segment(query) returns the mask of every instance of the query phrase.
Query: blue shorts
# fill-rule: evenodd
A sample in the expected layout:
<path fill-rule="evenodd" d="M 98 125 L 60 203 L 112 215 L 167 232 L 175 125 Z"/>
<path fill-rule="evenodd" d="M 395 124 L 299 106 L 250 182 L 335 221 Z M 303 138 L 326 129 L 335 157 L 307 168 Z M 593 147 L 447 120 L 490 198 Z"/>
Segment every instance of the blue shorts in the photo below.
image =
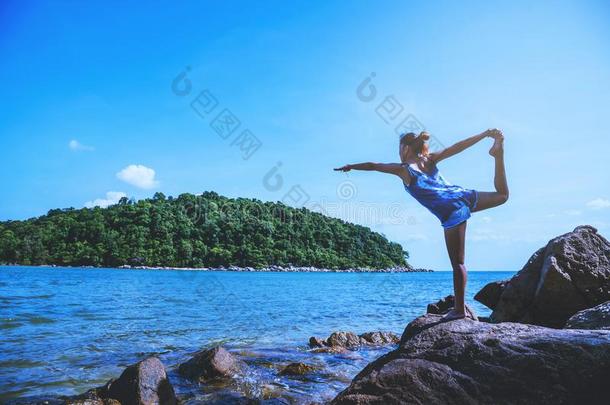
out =
<path fill-rule="evenodd" d="M 471 211 L 475 209 L 478 201 L 478 192 L 475 190 L 465 190 L 463 194 L 463 198 L 459 200 L 460 202 L 456 208 L 456 209 L 451 212 L 447 218 L 441 219 L 441 223 L 444 228 L 450 228 L 456 226 L 469 219 L 471 215 Z M 455 202 L 452 204 L 455 205 Z"/>

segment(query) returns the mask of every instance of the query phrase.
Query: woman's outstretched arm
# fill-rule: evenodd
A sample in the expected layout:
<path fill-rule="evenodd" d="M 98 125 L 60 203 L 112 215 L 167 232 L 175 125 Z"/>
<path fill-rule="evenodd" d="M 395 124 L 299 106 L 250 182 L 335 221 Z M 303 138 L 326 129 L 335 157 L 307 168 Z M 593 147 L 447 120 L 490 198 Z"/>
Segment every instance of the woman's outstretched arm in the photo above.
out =
<path fill-rule="evenodd" d="M 390 163 L 388 164 L 384 163 L 380 163 L 364 162 L 366 163 L 350 164 L 346 165 L 339 168 L 333 169 L 336 171 L 340 171 L 347 172 L 352 170 L 371 171 L 377 171 L 385 173 L 395 174 L 402 169 L 401 165 L 394 163 Z"/>
<path fill-rule="evenodd" d="M 346 165 L 339 168 L 335 168 L 334 171 L 339 171 L 348 172 L 352 170 L 371 171 L 375 171 L 384 173 L 393 174 L 401 177 L 405 183 L 409 184 L 410 180 L 410 175 L 408 171 L 401 165 L 397 163 L 380 163 L 364 162 L 366 163 L 350 164 Z"/>
<path fill-rule="evenodd" d="M 442 160 L 457 154 L 472 146 L 478 142 L 486 137 L 494 137 L 498 134 L 501 134 L 501 131 L 497 129 L 489 129 L 479 134 L 472 136 L 456 143 L 438 152 L 430 153 L 430 157 L 436 164 Z"/>

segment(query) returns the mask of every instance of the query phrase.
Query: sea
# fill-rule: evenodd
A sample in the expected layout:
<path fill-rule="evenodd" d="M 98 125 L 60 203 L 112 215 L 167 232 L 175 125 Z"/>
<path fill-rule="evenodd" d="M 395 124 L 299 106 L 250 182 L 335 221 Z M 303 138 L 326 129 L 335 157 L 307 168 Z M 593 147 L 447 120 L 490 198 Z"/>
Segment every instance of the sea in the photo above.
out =
<path fill-rule="evenodd" d="M 390 331 L 400 335 L 409 322 L 426 311 L 426 305 L 452 293 L 452 272 L 406 273 L 314 273 L 249 272 L 2 266 L 0 270 L 0 403 L 28 403 L 79 394 L 119 376 L 125 367 L 149 356 L 158 356 L 164 364 L 178 397 L 185 403 L 230 403 L 241 398 L 281 399 L 294 404 L 329 401 L 346 386 L 366 364 L 396 347 L 364 348 L 344 353 L 313 353 L 308 346 L 310 336 L 326 337 L 334 331 L 352 331 L 358 334 L 370 331 Z M 207 385 L 193 383 L 182 378 L 175 369 L 196 351 L 222 344 L 245 364 L 242 371 L 228 383 Z M 469 272 L 466 301 L 481 316 L 489 315 L 490 311 L 472 298 L 487 282 L 510 278 L 515 272 Z M 303 376 L 291 377 L 280 375 L 281 369 L 292 361 L 314 365 L 315 371 Z"/>

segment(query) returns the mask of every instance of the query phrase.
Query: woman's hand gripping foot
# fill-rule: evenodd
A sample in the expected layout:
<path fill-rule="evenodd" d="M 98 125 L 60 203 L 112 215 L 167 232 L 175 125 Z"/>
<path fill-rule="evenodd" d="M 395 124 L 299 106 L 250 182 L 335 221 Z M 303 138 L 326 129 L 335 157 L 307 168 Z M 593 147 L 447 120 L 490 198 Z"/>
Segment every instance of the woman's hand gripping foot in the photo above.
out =
<path fill-rule="evenodd" d="M 490 149 L 489 154 L 494 157 L 500 156 L 503 152 L 503 146 L 504 136 L 501 130 L 495 129 L 489 131 L 489 136 L 494 139 L 494 143 Z"/>

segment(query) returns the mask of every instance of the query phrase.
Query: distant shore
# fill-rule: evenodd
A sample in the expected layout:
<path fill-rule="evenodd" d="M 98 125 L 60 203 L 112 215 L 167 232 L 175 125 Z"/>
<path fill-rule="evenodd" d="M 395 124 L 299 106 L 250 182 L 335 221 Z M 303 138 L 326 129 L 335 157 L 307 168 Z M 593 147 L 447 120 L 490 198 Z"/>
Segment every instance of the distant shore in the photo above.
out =
<path fill-rule="evenodd" d="M 72 268 L 88 268 L 136 270 L 172 270 L 195 271 L 217 271 L 240 272 L 284 272 L 288 273 L 293 272 L 340 273 L 405 273 L 428 272 L 434 272 L 430 269 L 405 267 L 393 267 L 380 269 L 360 268 L 336 269 L 319 268 L 312 266 L 281 266 L 273 265 L 260 268 L 233 266 L 212 268 L 210 267 L 201 267 L 197 268 L 185 267 L 146 266 L 137 266 L 125 265 L 117 267 L 93 266 L 75 266 L 50 264 L 38 265 L 31 265 L 2 263 L 0 266 L 29 267 L 49 267 L 53 268 L 57 267 Z"/>

